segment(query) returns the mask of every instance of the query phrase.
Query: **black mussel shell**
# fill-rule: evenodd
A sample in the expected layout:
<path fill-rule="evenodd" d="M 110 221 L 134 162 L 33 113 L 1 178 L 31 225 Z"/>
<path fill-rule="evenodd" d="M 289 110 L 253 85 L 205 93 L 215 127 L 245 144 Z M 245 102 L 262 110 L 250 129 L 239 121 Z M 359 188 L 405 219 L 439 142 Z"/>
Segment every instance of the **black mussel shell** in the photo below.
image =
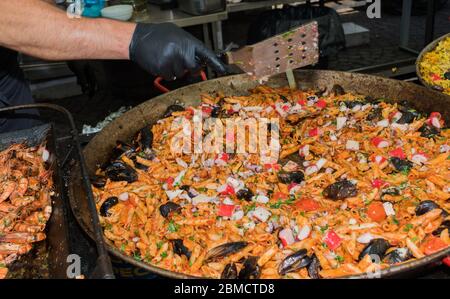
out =
<path fill-rule="evenodd" d="M 362 251 L 359 256 L 359 260 L 361 260 L 367 255 L 378 255 L 380 262 L 384 256 L 385 253 L 391 246 L 387 240 L 380 238 L 376 238 L 378 239 L 372 239 L 369 244 L 367 244 L 365 248 Z"/>
<path fill-rule="evenodd" d="M 246 247 L 248 243 L 244 241 L 240 241 L 236 242 L 233 242 L 222 244 L 209 250 L 208 254 L 207 255 L 206 262 L 208 262 L 216 260 L 237 252 L 241 250 Z"/>
<path fill-rule="evenodd" d="M 287 273 L 296 271 L 302 268 L 307 266 L 311 263 L 311 259 L 307 254 L 307 250 L 305 249 L 300 249 L 300 250 L 286 257 L 280 264 L 278 270 L 279 275 L 283 275 Z"/>
<path fill-rule="evenodd" d="M 221 108 L 220 106 L 214 106 L 212 109 L 211 113 L 211 117 L 216 118 L 218 118 L 220 116 Z"/>
<path fill-rule="evenodd" d="M 181 206 L 173 202 L 168 202 L 164 204 L 162 204 L 159 208 L 160 212 L 163 217 L 166 218 L 168 217 L 170 213 L 175 212 L 180 212 L 181 208 Z"/>
<path fill-rule="evenodd" d="M 401 118 L 397 121 L 398 124 L 402 124 L 411 123 L 416 119 L 420 117 L 420 113 L 413 109 L 404 109 L 400 108 L 399 110 L 400 110 L 402 114 Z"/>
<path fill-rule="evenodd" d="M 238 273 L 237 268 L 235 263 L 230 263 L 226 265 L 221 275 L 221 279 L 237 279 L 238 277 Z"/>
<path fill-rule="evenodd" d="M 400 195 L 400 189 L 396 187 L 390 187 L 383 189 L 381 192 L 381 198 L 382 200 L 385 195 L 397 196 Z"/>
<path fill-rule="evenodd" d="M 134 164 L 137 169 L 147 171 L 149 167 L 140 163 L 134 161 Z"/>
<path fill-rule="evenodd" d="M 442 231 L 446 229 L 450 232 L 450 220 L 446 220 L 441 223 L 441 224 L 437 229 L 432 232 L 433 235 L 438 236 L 440 235 Z"/>
<path fill-rule="evenodd" d="M 249 189 L 247 188 L 243 188 L 236 192 L 236 195 L 238 199 L 247 201 L 251 201 L 252 197 L 254 196 L 253 192 Z"/>
<path fill-rule="evenodd" d="M 433 126 L 427 125 L 429 124 L 425 124 L 417 131 L 421 132 L 420 136 L 428 138 L 431 138 L 435 136 L 440 134 L 440 130 L 437 128 Z"/>
<path fill-rule="evenodd" d="M 135 152 L 136 148 L 131 145 L 119 140 L 117 140 L 116 143 L 116 147 L 113 149 L 112 154 L 111 160 L 115 160 L 117 159 L 124 154 L 127 155 L 128 155 Z"/>
<path fill-rule="evenodd" d="M 391 251 L 387 254 L 384 256 L 383 261 L 389 264 L 395 264 L 403 262 L 411 258 L 412 257 L 412 253 L 410 252 L 408 248 L 395 248 L 397 249 Z"/>
<path fill-rule="evenodd" d="M 366 119 L 369 121 L 371 121 L 378 120 L 382 118 L 382 108 L 380 107 L 376 107 L 372 108 L 368 115 Z"/>
<path fill-rule="evenodd" d="M 103 188 L 105 186 L 107 179 L 106 177 L 102 176 L 95 176 L 91 178 L 91 184 L 97 188 Z"/>
<path fill-rule="evenodd" d="M 425 214 L 430 211 L 436 209 L 442 209 L 442 214 L 444 217 L 448 216 L 448 213 L 438 205 L 438 204 L 431 200 L 423 200 L 425 201 L 421 201 L 417 206 L 415 210 L 416 215 L 419 216 Z"/>
<path fill-rule="evenodd" d="M 246 259 L 240 272 L 239 273 L 238 278 L 241 279 L 257 279 L 259 278 L 261 273 L 260 268 L 257 262 L 259 257 L 251 256 Z"/>
<path fill-rule="evenodd" d="M 394 169 L 399 172 L 407 172 L 412 168 L 414 164 L 410 161 L 406 159 L 401 159 L 397 157 L 391 157 L 390 159 L 389 157 L 389 162 L 393 165 Z"/>
<path fill-rule="evenodd" d="M 445 79 L 450 80 L 450 70 L 446 72 L 445 72 L 443 76 Z"/>
<path fill-rule="evenodd" d="M 321 267 L 320 262 L 316 255 L 314 253 L 311 257 L 311 261 L 307 268 L 308 272 L 308 275 L 313 279 L 320 279 L 319 272 Z"/>
<path fill-rule="evenodd" d="M 365 102 L 357 100 L 353 101 L 346 100 L 348 101 L 343 101 L 343 102 L 347 108 L 352 109 L 356 106 L 358 105 L 362 106 L 366 104 Z"/>
<path fill-rule="evenodd" d="M 295 171 L 293 172 L 279 172 L 277 176 L 280 182 L 285 184 L 296 183 L 298 184 L 304 181 L 304 176 L 303 172 L 299 171 Z"/>
<path fill-rule="evenodd" d="M 352 181 L 346 180 L 342 180 L 337 182 L 336 182 L 326 187 L 323 191 L 323 195 L 329 199 L 340 200 L 350 197 L 353 197 L 357 195 L 358 191 L 356 185 L 351 182 Z"/>
<path fill-rule="evenodd" d="M 331 90 L 332 93 L 336 96 L 344 95 L 345 94 L 345 90 L 344 89 L 341 85 L 337 84 L 333 85 L 333 86 Z"/>
<path fill-rule="evenodd" d="M 151 127 L 147 127 L 149 126 L 142 128 L 139 132 L 139 146 L 142 152 L 152 148 L 153 140 L 153 132 L 151 131 Z"/>
<path fill-rule="evenodd" d="M 183 185 L 179 187 L 181 188 L 180 189 L 185 191 L 189 191 L 190 187 L 189 185 Z"/>
<path fill-rule="evenodd" d="M 110 216 L 109 209 L 118 204 L 118 202 L 119 202 L 117 197 L 108 197 L 103 203 L 100 208 L 100 215 L 104 217 L 106 217 Z"/>
<path fill-rule="evenodd" d="M 187 247 L 185 245 L 184 247 L 183 240 L 181 239 L 174 239 L 173 241 L 172 239 L 173 250 L 175 254 L 182 255 L 184 255 L 188 258 L 186 259 L 190 259 L 191 255 L 191 253 Z"/>
<path fill-rule="evenodd" d="M 168 106 L 168 107 L 163 115 L 164 118 L 170 117 L 171 116 L 173 112 L 181 111 L 185 111 L 185 108 L 180 105 L 175 104 Z"/>
<path fill-rule="evenodd" d="M 138 179 L 137 171 L 125 163 L 121 161 L 114 161 L 105 169 L 105 173 L 107 177 L 113 181 L 127 181 L 128 183 L 132 183 Z"/>

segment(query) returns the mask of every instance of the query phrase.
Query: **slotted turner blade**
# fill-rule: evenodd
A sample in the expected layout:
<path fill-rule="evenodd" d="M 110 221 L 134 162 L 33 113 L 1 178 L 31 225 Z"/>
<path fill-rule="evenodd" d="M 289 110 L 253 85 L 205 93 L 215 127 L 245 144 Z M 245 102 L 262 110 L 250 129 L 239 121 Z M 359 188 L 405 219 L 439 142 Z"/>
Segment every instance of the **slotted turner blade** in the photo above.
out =
<path fill-rule="evenodd" d="M 317 63 L 319 59 L 319 49 L 318 45 L 319 35 L 317 22 L 314 21 L 289 31 L 270 38 L 250 46 L 244 47 L 236 51 L 226 53 L 229 64 L 234 64 L 245 72 L 250 73 L 258 78 L 269 76 L 280 73 L 287 72 L 289 78 L 289 71 L 298 68 Z"/>

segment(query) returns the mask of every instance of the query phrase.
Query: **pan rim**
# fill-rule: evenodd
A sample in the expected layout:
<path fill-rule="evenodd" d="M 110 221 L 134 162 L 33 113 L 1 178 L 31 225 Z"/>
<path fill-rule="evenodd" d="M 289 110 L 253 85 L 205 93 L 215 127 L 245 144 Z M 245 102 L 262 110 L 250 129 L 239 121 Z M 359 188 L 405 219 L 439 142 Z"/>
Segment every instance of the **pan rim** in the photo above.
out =
<path fill-rule="evenodd" d="M 164 269 L 153 265 L 138 261 L 129 256 L 125 255 L 116 248 L 106 239 L 107 250 L 116 257 L 135 266 L 142 268 L 151 272 L 165 277 L 179 279 L 212 279 L 207 277 L 198 277 Z M 450 255 L 450 247 L 420 259 L 416 259 L 384 269 L 379 272 L 379 278 L 385 278 L 424 266 L 432 264 L 449 255 Z M 415 88 L 424 89 L 429 92 L 439 95 L 443 94 L 436 91 L 428 89 L 422 86 L 417 86 L 409 82 L 402 82 L 397 80 L 365 74 L 359 74 L 339 71 L 325 70 L 297 70 L 293 73 L 300 74 L 305 73 L 324 74 L 329 73 L 339 75 L 353 75 L 365 78 L 373 78 L 399 84 L 399 81 L 406 86 L 415 86 Z M 78 222 L 85 232 L 92 238 L 92 231 L 84 222 L 77 212 L 77 205 L 74 201 L 74 196 L 70 194 L 74 190 L 70 186 L 69 191 L 70 204 Z M 162 94 L 150 100 L 156 102 L 163 99 L 168 95 L 178 93 L 191 89 L 193 85 L 189 85 L 170 92 L 171 93 Z M 367 273 L 360 273 L 362 274 L 337 277 L 335 279 L 361 279 L 376 278 Z M 221 78 L 217 78 L 208 81 L 197 83 L 196 86 L 200 87 L 207 84 L 220 82 Z M 139 111 L 140 108 L 146 101 L 122 115 L 121 118 L 126 118 L 128 113 Z M 228 77 L 231 81 L 236 78 L 251 77 L 245 74 Z M 91 142 L 98 137 L 98 135 L 93 138 Z M 77 173 L 75 170 L 71 173 Z M 72 185 L 72 179 L 69 184 Z"/>

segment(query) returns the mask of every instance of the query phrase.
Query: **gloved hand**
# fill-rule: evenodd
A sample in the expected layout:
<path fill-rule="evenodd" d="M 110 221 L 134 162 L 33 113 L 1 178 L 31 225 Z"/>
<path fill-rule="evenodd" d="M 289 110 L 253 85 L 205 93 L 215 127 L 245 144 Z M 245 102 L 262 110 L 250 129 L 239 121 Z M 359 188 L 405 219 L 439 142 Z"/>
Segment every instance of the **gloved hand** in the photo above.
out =
<path fill-rule="evenodd" d="M 154 75 L 163 77 L 166 80 L 172 80 L 183 76 L 187 70 L 192 73 L 198 72 L 203 65 L 208 64 L 213 70 L 221 74 L 226 72 L 226 68 L 213 52 L 197 39 L 190 34 L 171 23 L 155 24 L 142 24 L 138 23 L 132 38 L 130 46 L 130 59 L 138 64 L 145 70 Z"/>

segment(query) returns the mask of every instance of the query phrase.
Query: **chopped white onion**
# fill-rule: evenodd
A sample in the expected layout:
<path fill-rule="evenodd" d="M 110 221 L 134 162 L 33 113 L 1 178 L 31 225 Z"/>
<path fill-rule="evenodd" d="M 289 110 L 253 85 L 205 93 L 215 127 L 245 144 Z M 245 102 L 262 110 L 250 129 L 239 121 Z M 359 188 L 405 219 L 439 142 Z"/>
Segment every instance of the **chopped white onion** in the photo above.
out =
<path fill-rule="evenodd" d="M 123 201 L 127 201 L 129 198 L 129 194 L 126 192 L 122 193 L 118 196 L 119 201 L 120 200 Z"/>
<path fill-rule="evenodd" d="M 388 202 L 384 202 L 383 205 L 383 207 L 387 216 L 391 216 L 395 215 L 395 209 L 394 211 L 392 203 Z"/>
<path fill-rule="evenodd" d="M 257 218 L 258 220 L 262 222 L 266 222 L 271 215 L 271 212 L 270 212 L 266 209 L 262 207 L 257 207 L 253 212 L 253 217 Z"/>

